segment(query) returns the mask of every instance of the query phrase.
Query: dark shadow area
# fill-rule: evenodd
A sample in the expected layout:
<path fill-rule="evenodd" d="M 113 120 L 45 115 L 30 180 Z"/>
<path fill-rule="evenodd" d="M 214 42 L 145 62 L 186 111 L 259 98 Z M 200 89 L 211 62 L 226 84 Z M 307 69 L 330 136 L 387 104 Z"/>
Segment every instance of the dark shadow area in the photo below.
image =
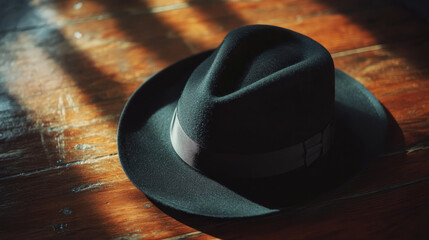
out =
<path fill-rule="evenodd" d="M 215 23 L 219 26 L 228 31 L 238 27 L 246 25 L 246 21 L 238 16 L 233 10 L 228 7 L 227 1 L 223 0 L 190 0 L 189 2 L 192 6 L 196 8 L 211 22 Z"/>
<path fill-rule="evenodd" d="M 178 35 L 173 27 L 166 24 L 154 13 L 152 13 L 150 8 L 145 1 L 134 0 L 126 1 L 126 7 L 123 6 L 124 2 L 122 1 L 107 1 L 97 0 L 99 4 L 104 6 L 107 12 L 113 15 L 118 23 L 117 28 L 126 34 L 127 40 L 137 44 L 155 54 L 157 58 L 170 64 L 175 62 L 186 56 L 190 55 L 191 51 L 188 44 L 197 44 L 195 43 L 188 43 Z"/>
<path fill-rule="evenodd" d="M 0 142 L 1 144 L 0 149 L 0 153 L 5 153 L 13 151 L 15 146 L 14 145 L 21 142 L 23 139 L 21 137 L 27 133 L 27 129 L 31 127 L 31 123 L 25 119 L 26 113 L 21 107 L 14 97 L 10 95 L 8 91 L 5 88 L 3 83 L 4 81 L 2 75 L 0 75 Z M 8 166 L 3 164 L 10 158 L 6 157 L 1 159 L 0 177 L 7 176 L 8 170 Z"/>
<path fill-rule="evenodd" d="M 383 155 L 389 154 L 404 146 L 405 144 L 405 139 L 402 131 L 399 125 L 389 110 L 383 106 L 385 110 L 387 116 L 388 122 L 388 131 L 387 142 Z M 406 157 L 405 154 L 404 157 Z"/>
<path fill-rule="evenodd" d="M 8 32 L 20 30 L 24 30 L 36 28 L 44 25 L 44 22 L 32 8 L 32 7 L 28 5 L 28 0 L 18 0 L 12 1 L 4 0 L 0 0 L 0 36 Z"/>
<path fill-rule="evenodd" d="M 421 67 L 425 68 L 429 60 L 429 47 L 428 43 L 429 35 L 428 23 L 418 17 L 416 13 L 403 6 L 402 1 L 365 1 L 358 3 L 360 11 L 351 11 L 356 6 L 345 1 L 339 5 L 337 1 L 329 0 L 318 0 L 316 1 L 332 9 L 335 13 L 342 14 L 353 22 L 361 27 L 365 30 L 371 33 L 371 36 L 377 39 L 377 44 L 383 44 L 387 50 L 399 57 L 405 59 L 411 64 L 417 67 Z M 397 43 L 406 43 L 407 46 L 413 46 L 413 51 L 401 48 Z M 343 6 L 345 4 L 348 6 Z"/>
<path fill-rule="evenodd" d="M 162 211 L 183 223 L 205 233 L 224 239 L 229 239 L 233 236 L 244 236 L 251 230 L 251 226 L 263 224 L 267 218 L 286 219 L 300 217 L 300 210 L 320 206 L 326 202 L 357 193 L 341 189 L 341 187 L 356 177 L 360 171 L 369 166 L 374 159 L 365 157 L 374 153 L 364 153 L 359 150 L 363 148 L 350 136 L 354 134 L 338 129 L 335 133 L 336 144 L 330 152 L 323 158 L 316 161 L 311 167 L 299 169 L 289 173 L 274 177 L 263 179 L 232 179 L 218 178 L 217 181 L 227 186 L 244 197 L 267 207 L 282 208 L 282 211 L 260 217 L 240 218 L 218 218 L 193 215 L 170 208 L 152 199 L 150 200 Z M 404 137 L 398 124 L 386 108 L 388 122 L 388 139 L 384 151 L 388 153 L 393 149 L 404 144 Z M 405 159 L 407 155 L 399 153 L 400 159 Z M 340 129 L 345 129 L 340 125 L 336 126 Z"/>
<path fill-rule="evenodd" d="M 429 2 L 428 2 L 424 0 L 402 0 L 401 3 L 412 11 L 416 13 L 418 16 L 427 21 L 429 21 Z"/>

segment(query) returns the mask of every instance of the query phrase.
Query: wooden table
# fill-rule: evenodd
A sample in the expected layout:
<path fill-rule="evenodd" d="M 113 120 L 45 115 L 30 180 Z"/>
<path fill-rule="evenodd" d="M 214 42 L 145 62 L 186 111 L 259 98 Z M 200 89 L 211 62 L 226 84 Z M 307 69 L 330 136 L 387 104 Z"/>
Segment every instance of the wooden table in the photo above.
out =
<path fill-rule="evenodd" d="M 366 239 L 429 239 L 429 24 L 396 2 L 385 0 L 376 1 L 366 0 L 337 1 L 329 0 L 109 0 L 81 1 L 69 0 L 33 0 L 29 1 L 0 1 L 0 239 L 50 239 L 55 238 L 88 239 Z M 329 195 L 280 214 L 241 220 L 220 220 L 189 216 L 178 213 L 165 214 L 132 185 L 121 169 L 116 149 L 116 128 L 122 108 L 131 94 L 152 75 L 174 62 L 198 52 L 216 47 L 230 29 L 247 24 L 271 24 L 301 32 L 320 42 L 332 53 L 336 66 L 354 77 L 371 90 L 392 114 L 389 150 L 347 183 Z"/>

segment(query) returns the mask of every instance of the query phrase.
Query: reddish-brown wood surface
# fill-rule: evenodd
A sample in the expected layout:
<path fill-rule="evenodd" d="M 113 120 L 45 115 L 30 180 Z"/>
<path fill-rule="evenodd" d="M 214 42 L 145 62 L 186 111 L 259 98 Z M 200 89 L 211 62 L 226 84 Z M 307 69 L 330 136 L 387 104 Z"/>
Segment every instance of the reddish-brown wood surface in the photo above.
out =
<path fill-rule="evenodd" d="M 394 239 L 429 239 L 429 37 L 428 24 L 397 3 L 392 1 L 274 0 L 145 0 L 119 1 L 21 0 L 0 2 L 0 239 L 45 239 L 60 238 L 83 239 Z M 174 212 L 165 214 L 132 185 L 121 169 L 116 148 L 116 128 L 120 113 L 127 99 L 137 87 L 158 71 L 180 59 L 217 46 L 228 31 L 238 26 L 257 23 L 277 25 L 303 33 L 317 40 L 332 53 L 336 66 L 359 80 L 375 94 L 392 115 L 390 150 L 348 182 L 328 195 L 280 214 L 243 220 L 216 220 L 189 216 Z"/>

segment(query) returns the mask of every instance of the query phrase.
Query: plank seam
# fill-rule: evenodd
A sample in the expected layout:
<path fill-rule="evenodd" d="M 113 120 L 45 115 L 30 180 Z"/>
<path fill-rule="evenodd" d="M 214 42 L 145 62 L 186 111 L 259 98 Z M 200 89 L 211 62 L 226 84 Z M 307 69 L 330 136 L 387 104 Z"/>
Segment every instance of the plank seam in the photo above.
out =
<path fill-rule="evenodd" d="M 429 180 L 429 176 L 425 176 L 427 177 L 424 177 L 405 182 L 401 183 L 393 184 L 381 187 L 381 188 L 376 189 L 359 193 L 346 196 L 334 199 L 332 201 L 339 201 L 346 200 L 363 197 L 370 195 L 379 193 L 389 191 L 396 189 L 423 182 Z M 331 201 L 327 201 L 330 202 L 332 202 Z"/>
<path fill-rule="evenodd" d="M 408 154 L 421 151 L 424 150 L 429 149 L 429 139 L 424 140 L 420 141 L 408 145 L 391 151 L 384 154 L 380 155 L 380 157 L 389 157 L 394 155 L 401 154 L 405 153 Z"/>
<path fill-rule="evenodd" d="M 0 181 L 12 179 L 20 177 L 24 177 L 33 175 L 53 170 L 61 169 L 66 168 L 77 165 L 87 164 L 96 163 L 101 161 L 107 158 L 109 158 L 119 155 L 116 153 L 112 153 L 114 154 L 110 154 L 90 159 L 82 160 L 65 164 L 57 166 L 50 167 L 42 169 L 26 172 L 21 173 L 3 177 L 0 178 Z"/>
<path fill-rule="evenodd" d="M 376 45 L 368 46 L 359 48 L 342 51 L 334 53 L 331 54 L 332 58 L 336 58 L 348 56 L 360 53 L 372 51 L 375 51 L 383 49 L 385 46 L 385 44 L 378 44 Z"/>
<path fill-rule="evenodd" d="M 173 240 L 188 239 L 188 237 L 193 237 L 193 236 L 201 234 L 203 232 L 197 231 L 196 232 L 192 232 L 179 235 L 178 235 L 171 237 L 161 239 L 163 240 Z"/>

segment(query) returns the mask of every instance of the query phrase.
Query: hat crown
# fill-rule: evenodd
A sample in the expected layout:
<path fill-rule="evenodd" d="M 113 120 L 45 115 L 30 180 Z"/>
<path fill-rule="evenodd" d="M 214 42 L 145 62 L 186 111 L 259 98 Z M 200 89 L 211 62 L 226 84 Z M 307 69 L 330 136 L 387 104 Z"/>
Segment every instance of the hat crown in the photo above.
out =
<path fill-rule="evenodd" d="M 218 48 L 194 70 L 187 83 L 178 102 L 177 115 L 185 133 L 202 147 L 219 152 L 232 153 L 256 153 L 277 150 L 303 141 L 319 132 L 332 121 L 334 110 L 334 82 L 335 78 L 333 61 L 328 51 L 318 43 L 307 37 L 292 31 L 272 26 L 255 25 L 238 28 L 229 33 Z"/>

